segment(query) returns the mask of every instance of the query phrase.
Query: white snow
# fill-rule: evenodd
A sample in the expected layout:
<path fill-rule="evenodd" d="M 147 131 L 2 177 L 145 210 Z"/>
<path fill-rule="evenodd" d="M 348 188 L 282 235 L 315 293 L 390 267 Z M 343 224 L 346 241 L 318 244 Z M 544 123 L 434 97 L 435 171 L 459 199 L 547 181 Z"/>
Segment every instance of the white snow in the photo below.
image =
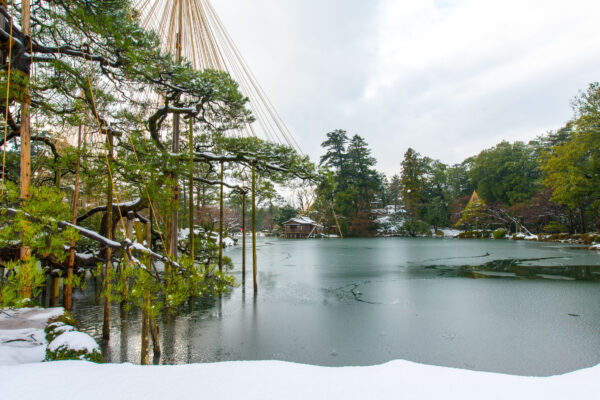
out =
<path fill-rule="evenodd" d="M 30 363 L 38 363 L 44 360 L 45 356 L 46 342 L 44 330 L 36 328 L 25 328 L 23 329 L 0 329 L 0 365 L 14 365 Z"/>
<path fill-rule="evenodd" d="M 514 235 L 515 237 L 524 239 L 525 240 L 539 240 L 538 236 L 536 235 L 528 235 L 524 233 L 520 232 Z"/>
<path fill-rule="evenodd" d="M 283 223 L 283 225 L 290 223 L 302 224 L 317 225 L 317 224 L 317 222 L 306 216 L 300 216 L 291 219 Z M 322 226 L 320 225 L 318 225 L 318 226 Z"/>
<path fill-rule="evenodd" d="M 39 308 L 22 308 L 13 310 L 9 309 L 4 309 L 0 310 L 0 365 L 13 365 L 27 363 L 37 363 L 43 361 L 45 357 L 46 342 L 44 329 L 49 319 L 57 317 L 64 313 L 64 308 L 51 308 L 47 309 Z"/>
<path fill-rule="evenodd" d="M 56 337 L 48 346 L 48 350 L 54 352 L 62 348 L 68 349 L 76 351 L 81 351 L 85 350 L 89 353 L 96 351 L 100 352 L 100 348 L 93 338 L 87 334 L 80 332 L 71 330 Z"/>
<path fill-rule="evenodd" d="M 23 400 L 79 398 L 83 396 L 86 400 L 125 399 L 163 400 L 168 399 L 288 399 L 292 400 L 321 399 L 445 399 L 476 400 L 487 399 L 527 399 L 562 400 L 571 398 L 580 400 L 597 399 L 600 388 L 600 366 L 582 370 L 563 375 L 543 378 L 514 376 L 425 365 L 404 361 L 393 361 L 379 366 L 333 368 L 295 364 L 276 361 L 234 362 L 172 366 L 136 366 L 129 364 L 99 364 L 77 361 L 63 361 L 5 367 L 0 367 L 0 376 L 11 378 L 2 381 L 2 398 Z M 94 390 L 101 381 L 103 390 Z"/>
<path fill-rule="evenodd" d="M 443 229 L 439 229 L 443 232 L 445 238 L 446 237 L 456 237 L 462 232 L 459 230 L 447 228 Z"/>
<path fill-rule="evenodd" d="M 224 247 L 231 247 L 235 246 L 236 243 L 235 242 L 232 238 L 228 237 L 226 237 L 223 239 L 223 243 Z"/>

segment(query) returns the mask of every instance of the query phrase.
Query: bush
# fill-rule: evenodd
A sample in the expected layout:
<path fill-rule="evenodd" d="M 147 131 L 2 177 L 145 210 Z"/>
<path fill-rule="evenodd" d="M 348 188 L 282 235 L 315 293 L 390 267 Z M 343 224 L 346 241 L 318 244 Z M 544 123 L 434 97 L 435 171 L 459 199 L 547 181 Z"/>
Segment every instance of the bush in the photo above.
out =
<path fill-rule="evenodd" d="M 506 229 L 501 229 L 503 228 L 494 230 L 492 234 L 494 239 L 503 239 L 506 237 L 507 231 Z"/>
<path fill-rule="evenodd" d="M 564 225 L 562 224 L 557 221 L 551 221 L 550 223 L 543 227 L 543 231 L 547 233 L 553 234 L 557 234 L 563 232 L 565 232 L 569 229 Z"/>

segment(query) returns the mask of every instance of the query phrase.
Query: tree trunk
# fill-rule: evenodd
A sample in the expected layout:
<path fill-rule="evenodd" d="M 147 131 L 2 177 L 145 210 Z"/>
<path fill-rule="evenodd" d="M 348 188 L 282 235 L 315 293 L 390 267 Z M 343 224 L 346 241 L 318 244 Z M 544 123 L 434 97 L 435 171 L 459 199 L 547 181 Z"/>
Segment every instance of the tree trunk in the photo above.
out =
<path fill-rule="evenodd" d="M 256 242 L 256 176 L 255 167 L 253 163 L 252 168 L 252 209 L 251 213 L 252 235 L 252 250 L 253 272 L 253 283 L 254 293 L 256 294 L 258 289 L 257 282 L 257 265 Z"/>
<path fill-rule="evenodd" d="M 153 354 L 155 358 L 160 357 L 161 353 L 161 350 L 159 338 L 159 330 L 157 325 L 156 320 L 154 317 L 150 317 L 149 321 L 150 325 L 150 331 L 152 339 L 153 347 Z"/>
<path fill-rule="evenodd" d="M 573 234 L 575 230 L 574 223 L 573 211 L 569 208 L 568 216 L 569 226 L 569 234 Z"/>
<path fill-rule="evenodd" d="M 581 234 L 585 234 L 586 233 L 585 224 L 585 213 L 584 206 L 580 206 L 579 211 L 581 230 Z"/>
<path fill-rule="evenodd" d="M 242 196 L 242 282 L 246 283 L 245 282 L 246 266 L 246 193 L 243 193 Z"/>
<path fill-rule="evenodd" d="M 75 259 L 75 241 L 72 239 L 70 246 L 66 285 L 63 290 L 64 300 L 63 299 L 64 306 L 67 311 L 71 311 L 72 307 L 72 291 L 73 287 L 72 283 L 73 277 L 73 271 Z M 80 156 L 81 149 L 82 127 L 80 124 L 78 132 L 78 156 L 76 164 L 75 185 L 73 199 L 73 207 L 72 222 L 75 226 L 77 223 L 77 219 L 79 196 L 79 187 L 81 155 Z"/>
<path fill-rule="evenodd" d="M 150 310 L 151 306 L 151 297 L 150 288 L 144 288 L 142 311 L 142 321 L 141 344 L 141 365 L 149 365 L 149 334 L 151 322 Z M 146 239 L 147 243 L 150 243 L 151 239 L 152 226 L 148 222 L 146 225 Z M 148 271 L 150 271 L 152 266 L 152 261 L 149 255 L 145 257 L 144 262 Z M 137 234 L 139 239 L 143 238 L 141 224 Z M 155 341 L 158 342 L 158 336 Z"/>
<path fill-rule="evenodd" d="M 104 271 L 104 288 L 105 292 L 104 299 L 104 310 L 102 336 L 104 340 L 108 340 L 110 337 L 110 314 L 111 310 L 110 299 L 111 281 L 112 259 L 112 250 L 109 246 L 106 250 L 106 261 Z M 113 231 L 112 227 L 113 215 L 113 193 L 112 180 L 109 173 L 106 190 L 107 204 L 106 217 L 108 225 L 107 228 L 106 237 L 111 240 L 113 239 Z M 109 167 L 110 169 L 110 162 L 113 158 L 113 141 L 112 134 L 107 132 L 107 140 Z"/>
<path fill-rule="evenodd" d="M 223 269 L 223 229 L 224 207 L 224 189 L 223 185 L 224 173 L 224 164 L 221 160 L 220 181 L 221 179 L 220 190 L 220 205 L 219 230 L 219 272 L 222 273 Z"/>
<path fill-rule="evenodd" d="M 149 314 L 148 310 L 149 306 L 149 297 L 147 293 L 145 293 L 143 302 L 142 311 L 142 321 L 141 344 L 141 365 L 149 365 L 149 356 L 148 352 L 149 342 Z"/>

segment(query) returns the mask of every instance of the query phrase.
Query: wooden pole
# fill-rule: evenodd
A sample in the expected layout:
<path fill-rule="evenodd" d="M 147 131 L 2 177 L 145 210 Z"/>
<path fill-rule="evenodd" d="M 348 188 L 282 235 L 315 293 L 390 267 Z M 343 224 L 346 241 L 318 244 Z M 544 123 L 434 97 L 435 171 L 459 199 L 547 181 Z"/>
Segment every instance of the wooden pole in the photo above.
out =
<path fill-rule="evenodd" d="M 189 121 L 189 228 L 190 230 L 189 234 L 190 247 L 190 258 L 193 262 L 195 254 L 194 253 L 194 237 L 195 239 L 194 230 L 194 190 L 193 183 L 194 169 L 193 128 L 193 118 L 190 114 Z"/>
<path fill-rule="evenodd" d="M 177 258 L 178 252 L 178 218 L 179 196 L 178 177 L 176 173 L 172 173 L 173 184 L 172 191 L 172 208 L 169 235 L 169 255 L 175 259 Z M 176 57 L 177 63 L 181 63 L 182 51 L 182 27 L 183 15 L 182 4 L 180 1 L 179 6 L 179 13 L 178 18 L 179 24 L 176 41 Z M 180 118 L 179 114 L 173 114 L 173 127 L 172 150 L 173 153 L 179 153 L 180 122 Z M 169 266 L 165 265 L 166 270 L 170 268 Z"/>
<path fill-rule="evenodd" d="M 29 86 L 24 87 L 24 100 L 21 106 L 20 143 L 21 150 L 20 159 L 20 200 L 28 200 L 30 196 L 31 176 L 31 145 L 30 122 L 30 103 Z M 31 11 L 30 0 L 22 0 L 22 33 L 31 37 Z M 23 277 L 27 283 L 23 289 L 21 294 L 23 298 L 31 298 L 32 293 L 31 280 L 30 276 Z M 30 248 L 26 246 L 21 246 L 20 251 L 20 260 L 25 263 L 30 259 Z"/>
<path fill-rule="evenodd" d="M 333 205 L 331 206 L 332 210 L 336 223 L 340 236 L 341 239 L 343 239 L 343 235 L 339 224 L 337 216 L 334 209 Z"/>
<path fill-rule="evenodd" d="M 242 195 L 242 281 L 245 282 L 246 266 L 246 191 Z"/>
<path fill-rule="evenodd" d="M 58 305 L 59 294 L 60 286 L 60 278 L 57 276 L 53 274 L 52 276 L 51 274 L 50 287 L 50 303 L 51 307 L 57 307 Z"/>
<path fill-rule="evenodd" d="M 254 293 L 256 294 L 258 289 L 257 280 L 257 265 L 256 242 L 256 177 L 255 166 L 256 165 L 252 164 L 252 209 L 251 213 L 252 235 L 252 250 L 253 272 L 253 283 Z"/>
<path fill-rule="evenodd" d="M 321 217 L 313 229 L 312 229 L 307 237 L 307 239 L 310 239 L 310 237 L 317 228 L 321 221 L 322 221 L 323 217 L 322 215 Z"/>
<path fill-rule="evenodd" d="M 72 307 L 72 291 L 73 287 L 72 283 L 75 258 L 75 242 L 73 239 L 70 244 L 67 278 L 67 283 L 63 290 L 64 299 L 63 300 L 64 306 L 67 311 L 71 311 Z M 82 125 L 80 125 L 78 132 L 78 143 L 77 148 L 78 152 L 78 156 L 76 164 L 75 183 L 73 198 L 73 205 L 72 222 L 75 226 L 77 223 L 78 206 L 79 198 L 79 188 L 81 155 L 80 154 L 81 150 L 82 132 Z"/>
<path fill-rule="evenodd" d="M 219 230 L 219 272 L 222 273 L 223 269 L 223 229 L 224 207 L 224 189 L 223 185 L 224 173 L 224 164 L 221 160 L 220 181 L 221 179 L 220 190 L 220 207 Z"/>
<path fill-rule="evenodd" d="M 104 299 L 104 310 L 102 336 L 104 340 L 109 340 L 110 336 L 110 315 L 111 309 L 110 300 L 112 259 L 112 250 L 109 246 L 106 250 L 106 262 L 104 268 L 104 288 L 105 292 Z M 112 181 L 109 176 L 107 183 L 106 194 L 107 199 L 106 222 L 106 236 L 109 240 L 113 240 L 113 194 Z M 113 158 L 113 138 L 111 133 L 107 131 L 107 145 L 109 165 Z"/>

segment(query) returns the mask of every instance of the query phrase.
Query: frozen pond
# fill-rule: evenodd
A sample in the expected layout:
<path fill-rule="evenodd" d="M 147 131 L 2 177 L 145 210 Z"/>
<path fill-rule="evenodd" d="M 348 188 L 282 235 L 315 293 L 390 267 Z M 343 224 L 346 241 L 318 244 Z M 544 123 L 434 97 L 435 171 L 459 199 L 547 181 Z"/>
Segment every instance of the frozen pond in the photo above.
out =
<path fill-rule="evenodd" d="M 211 362 L 229 360 L 281 360 L 329 366 L 370 365 L 401 359 L 437 365 L 524 375 L 549 375 L 571 371 L 600 363 L 600 285 L 597 280 L 600 272 L 600 254 L 559 244 L 486 240 L 412 239 L 403 238 L 302 240 L 287 241 L 264 237 L 259 242 L 259 292 L 256 298 L 252 292 L 251 261 L 248 267 L 247 282 L 222 298 L 197 304 L 192 312 L 183 306 L 181 315 L 164 319 L 159 323 L 163 354 L 160 363 Z M 104 357 L 113 362 L 139 362 L 140 328 L 139 311 L 131 310 L 127 321 L 122 321 L 115 305 L 111 340 Z M 100 338 L 103 308 L 95 302 L 94 289 L 90 283 L 85 293 L 77 292 L 74 313 L 83 330 Z M 241 283 L 241 247 L 226 250 L 236 265 L 234 273 Z"/>

